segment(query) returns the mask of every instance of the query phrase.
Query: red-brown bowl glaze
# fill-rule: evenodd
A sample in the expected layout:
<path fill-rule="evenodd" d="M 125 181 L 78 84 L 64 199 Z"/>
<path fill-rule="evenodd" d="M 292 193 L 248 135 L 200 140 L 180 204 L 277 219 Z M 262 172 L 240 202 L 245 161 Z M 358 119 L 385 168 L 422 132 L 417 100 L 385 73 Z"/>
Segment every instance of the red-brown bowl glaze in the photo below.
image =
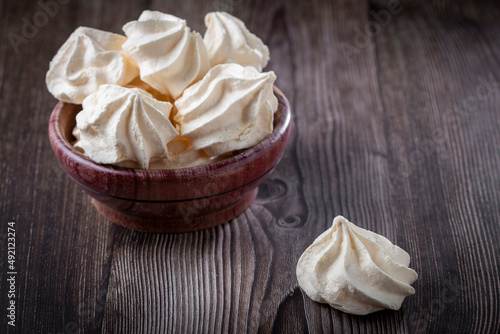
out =
<path fill-rule="evenodd" d="M 73 148 L 70 143 L 74 140 L 72 133 L 75 123 L 75 117 L 82 106 L 60 102 L 54 108 L 49 123 L 49 137 L 54 153 L 67 175 L 92 197 L 92 202 L 100 213 L 115 223 L 134 230 L 171 233 L 193 231 L 219 225 L 235 217 L 248 208 L 257 195 L 257 187 L 274 168 L 283 154 L 291 130 L 291 112 L 289 103 L 283 93 L 275 87 L 274 92 L 278 99 L 279 105 L 275 114 L 274 131 L 257 145 L 230 158 L 202 166 L 165 170 L 147 170 L 126 168 L 97 164 Z"/>

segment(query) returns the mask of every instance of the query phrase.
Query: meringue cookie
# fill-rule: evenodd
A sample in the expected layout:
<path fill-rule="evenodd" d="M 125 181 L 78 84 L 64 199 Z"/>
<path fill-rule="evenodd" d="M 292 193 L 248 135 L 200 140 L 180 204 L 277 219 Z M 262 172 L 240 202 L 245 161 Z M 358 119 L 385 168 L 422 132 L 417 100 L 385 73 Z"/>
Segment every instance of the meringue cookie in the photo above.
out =
<path fill-rule="evenodd" d="M 260 72 L 267 64 L 270 58 L 268 47 L 263 43 L 261 39 L 249 31 L 241 20 L 225 12 L 212 12 L 205 15 L 205 23 L 207 30 L 204 36 L 203 41 L 207 47 L 210 58 L 211 66 L 226 63 L 237 63 L 243 66 L 253 66 Z"/>
<path fill-rule="evenodd" d="M 75 147 L 83 150 L 84 154 L 96 162 L 104 164 L 114 164 L 122 166 L 137 166 L 146 170 L 152 162 L 168 158 L 167 144 L 179 135 L 169 120 L 172 104 L 156 100 L 149 93 L 137 88 L 130 89 L 114 85 L 102 85 L 97 92 L 87 97 L 83 102 L 83 110 L 76 117 L 76 121 L 79 132 L 79 140 L 75 143 Z"/>
<path fill-rule="evenodd" d="M 194 149 L 203 149 L 211 156 L 217 156 L 232 151 L 248 148 L 255 145 L 272 132 L 274 112 L 277 110 L 278 102 L 273 92 L 273 84 L 276 78 L 274 72 L 260 73 L 253 67 L 243 67 L 237 64 L 221 64 L 212 68 L 201 81 L 187 88 L 181 98 L 175 101 L 177 112 L 173 119 L 180 125 L 181 135 L 189 139 Z"/>
<path fill-rule="evenodd" d="M 217 160 L 209 156 L 202 150 L 188 150 L 176 155 L 170 155 L 168 159 L 164 159 L 156 163 L 151 164 L 149 169 L 170 169 L 187 168 L 196 166 L 205 165 L 217 161 Z"/>
<path fill-rule="evenodd" d="M 158 12 L 144 11 L 137 21 L 133 21 L 124 25 L 123 30 L 129 39 L 121 47 L 138 63 L 142 80 L 161 93 L 170 95 L 175 99 L 179 97 L 186 87 L 201 79 L 210 68 L 210 63 L 207 50 L 199 33 L 191 32 L 185 21 L 174 16 Z"/>
<path fill-rule="evenodd" d="M 149 93 L 156 99 L 162 101 L 167 101 L 171 103 L 173 103 L 174 102 L 173 97 L 172 99 L 170 95 L 163 94 L 159 92 L 153 88 L 148 84 L 142 81 L 139 76 L 138 76 L 126 85 L 123 87 L 130 88 L 137 88 L 145 91 Z"/>
<path fill-rule="evenodd" d="M 168 158 L 165 158 L 151 162 L 148 169 L 154 170 L 155 169 L 172 169 L 185 168 L 203 165 L 213 162 L 219 161 L 208 155 L 202 150 L 193 150 L 188 139 L 179 136 L 167 144 Z M 131 162 L 120 163 L 121 167 L 137 168 L 137 163 Z"/>
<path fill-rule="evenodd" d="M 178 137 L 168 143 L 167 148 L 169 155 L 169 159 L 163 163 L 162 168 L 170 169 L 181 168 L 185 168 L 189 167 L 202 165 L 207 164 L 214 160 L 202 150 L 195 150 L 193 149 L 189 139 L 178 136 Z"/>
<path fill-rule="evenodd" d="M 160 170 L 173 169 L 186 168 L 204 165 L 217 161 L 204 153 L 201 149 L 201 151 L 190 150 L 178 155 L 173 156 L 171 155 L 167 158 L 163 158 L 159 160 L 155 160 L 150 162 L 148 169 L 151 170 Z M 125 161 L 114 164 L 114 165 L 126 168 L 132 168 L 134 169 L 141 168 L 137 162 L 133 161 Z"/>
<path fill-rule="evenodd" d="M 139 70 L 133 61 L 121 50 L 122 44 L 127 40 L 124 36 L 86 27 L 80 27 L 75 30 L 61 47 L 50 63 L 49 69 L 46 75 L 46 82 L 49 92 L 56 98 L 62 101 L 80 105 L 87 96 L 97 91 L 101 84 L 111 84 L 122 85 L 126 84 L 139 74 Z"/>
<path fill-rule="evenodd" d="M 410 260 L 409 255 L 399 247 L 394 245 L 387 239 L 373 232 L 357 227 L 342 216 L 337 216 L 334 220 L 331 228 L 323 233 L 307 248 L 298 261 L 296 272 L 299 285 L 310 298 L 321 303 L 327 303 L 332 307 L 347 313 L 358 315 L 363 315 L 384 309 L 398 310 L 406 296 L 414 295 L 415 291 L 410 285 L 419 277 L 416 272 L 408 267 Z"/>

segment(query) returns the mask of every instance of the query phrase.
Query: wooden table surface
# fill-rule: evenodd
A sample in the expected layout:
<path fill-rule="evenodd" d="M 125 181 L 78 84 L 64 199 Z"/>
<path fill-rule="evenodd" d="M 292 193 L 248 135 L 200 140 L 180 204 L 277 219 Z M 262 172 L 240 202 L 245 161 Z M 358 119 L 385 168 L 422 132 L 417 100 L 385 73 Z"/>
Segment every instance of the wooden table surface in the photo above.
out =
<path fill-rule="evenodd" d="M 500 172 L 500 7 L 497 1 L 357 1 L 217 0 L 204 2 L 173 1 L 1 0 L 0 91 L 0 261 L 0 333 L 190 333 L 247 332 L 424 333 L 498 333 L 500 329 Z M 87 197 L 61 170 L 50 148 L 47 130 L 49 116 L 56 101 L 47 91 L 44 80 L 50 59 L 74 29 L 82 25 L 120 33 L 124 23 L 136 19 L 143 9 L 161 10 L 186 19 L 192 28 L 204 34 L 203 16 L 209 11 L 225 10 L 242 19 L 270 48 L 272 58 L 267 68 L 277 73 L 277 83 L 292 103 L 295 126 L 282 162 L 260 188 L 258 198 L 248 210 L 227 224 L 199 232 L 173 235 L 137 233 L 114 225 L 98 214 Z M 411 266 L 419 273 L 414 296 L 407 298 L 399 311 L 382 311 L 366 316 L 353 316 L 311 301 L 298 286 L 294 268 L 301 253 L 340 213 L 358 225 L 385 236 L 411 254 Z M 9 282 L 7 223 L 16 222 L 15 278 Z M 9 300 L 16 301 L 16 327 L 7 326 Z M 13 280 L 16 298 L 7 297 Z"/>

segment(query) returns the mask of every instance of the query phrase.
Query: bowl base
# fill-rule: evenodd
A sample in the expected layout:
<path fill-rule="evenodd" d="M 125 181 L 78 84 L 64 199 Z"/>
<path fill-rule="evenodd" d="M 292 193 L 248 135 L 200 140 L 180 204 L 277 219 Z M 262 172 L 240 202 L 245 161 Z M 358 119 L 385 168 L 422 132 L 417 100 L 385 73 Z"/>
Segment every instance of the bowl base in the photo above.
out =
<path fill-rule="evenodd" d="M 130 229 L 144 232 L 167 233 L 180 233 L 204 229 L 216 226 L 224 223 L 238 216 L 250 206 L 256 197 L 258 192 L 258 187 L 250 192 L 234 205 L 222 211 L 216 212 L 212 214 L 187 220 L 183 218 L 175 219 L 169 218 L 164 220 L 158 219 L 142 219 L 123 214 L 115 210 L 93 198 L 92 203 L 99 212 L 109 220 L 116 224 Z"/>

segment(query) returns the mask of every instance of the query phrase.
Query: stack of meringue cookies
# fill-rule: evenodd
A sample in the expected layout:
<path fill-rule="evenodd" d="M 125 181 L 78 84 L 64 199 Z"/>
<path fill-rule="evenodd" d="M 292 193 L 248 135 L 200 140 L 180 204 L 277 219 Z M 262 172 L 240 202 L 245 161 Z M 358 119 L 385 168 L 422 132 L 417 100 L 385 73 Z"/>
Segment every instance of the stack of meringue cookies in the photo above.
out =
<path fill-rule="evenodd" d="M 272 132 L 274 114 L 279 104 L 273 92 L 273 84 L 276 78 L 274 72 L 262 72 L 269 59 L 269 50 L 257 36 L 249 32 L 242 21 L 224 12 L 208 13 L 205 18 L 207 30 L 203 38 L 186 26 L 186 21 L 171 15 L 153 11 L 144 11 L 137 21 L 127 23 L 123 28 L 125 36 L 85 27 L 78 28 L 62 46 L 50 64 L 46 79 L 49 91 L 60 101 L 82 105 L 82 110 L 76 115 L 75 139 L 74 147 L 97 163 L 144 169 L 167 169 L 201 165 L 230 156 L 234 152 L 254 146 Z M 355 226 L 342 216 L 337 216 L 331 228 L 318 237 L 299 259 L 296 270 L 299 285 L 311 299 L 348 313 L 363 315 L 387 308 L 395 310 L 399 309 L 405 297 L 415 293 L 411 285 L 417 278 L 417 273 L 408 267 L 410 258 L 406 252 L 382 236 Z"/>
<path fill-rule="evenodd" d="M 82 26 L 73 32 L 51 61 L 46 81 L 49 92 L 60 101 L 83 105 L 76 117 L 76 126 L 73 132 L 76 140 L 74 147 L 97 163 L 144 169 L 169 169 L 201 165 L 229 157 L 234 153 L 254 146 L 272 132 L 274 115 L 279 103 L 273 92 L 274 72 L 261 72 L 269 60 L 269 49 L 261 40 L 247 29 L 242 21 L 227 13 L 216 11 L 205 16 L 207 30 L 203 38 L 187 26 L 186 21 L 175 16 L 155 11 L 144 11 L 137 20 L 124 25 L 125 36 Z"/>

